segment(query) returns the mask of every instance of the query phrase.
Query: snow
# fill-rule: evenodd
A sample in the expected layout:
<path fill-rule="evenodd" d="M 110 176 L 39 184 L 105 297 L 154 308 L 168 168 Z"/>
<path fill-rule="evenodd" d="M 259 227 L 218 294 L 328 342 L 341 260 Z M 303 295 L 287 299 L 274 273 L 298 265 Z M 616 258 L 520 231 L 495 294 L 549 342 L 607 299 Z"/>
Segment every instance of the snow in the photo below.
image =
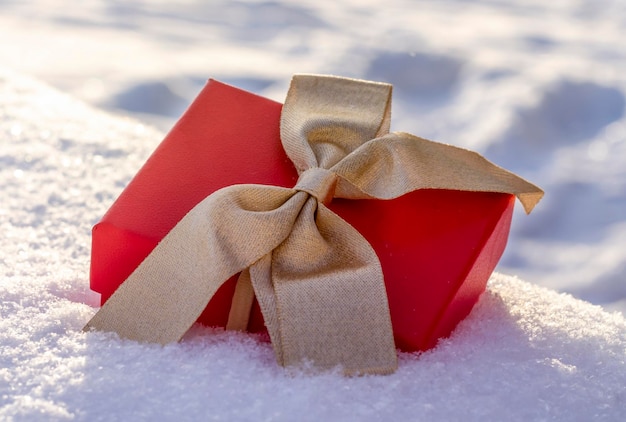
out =
<path fill-rule="evenodd" d="M 626 312 L 626 83 L 623 26 L 626 21 L 626 4 L 618 0 L 538 1 L 384 1 L 286 1 L 141 2 L 137 0 L 69 2 L 39 0 L 30 2 L 0 1 L 0 238 L 0 420 L 347 420 L 621 420 L 626 412 L 626 323 L 619 311 Z M 209 76 L 282 101 L 291 75 L 298 72 L 331 73 L 394 82 L 393 128 L 471 148 L 545 188 L 547 195 L 530 217 L 515 211 L 510 243 L 497 271 L 521 277 L 495 274 L 475 310 L 447 340 L 423 355 L 401 354 L 398 373 L 384 377 L 345 378 L 336 373 L 314 374 L 286 372 L 275 365 L 270 346 L 260 338 L 196 327 L 181 343 L 163 347 L 122 341 L 109 334 L 80 332 L 100 302 L 88 286 L 90 231 Z"/>

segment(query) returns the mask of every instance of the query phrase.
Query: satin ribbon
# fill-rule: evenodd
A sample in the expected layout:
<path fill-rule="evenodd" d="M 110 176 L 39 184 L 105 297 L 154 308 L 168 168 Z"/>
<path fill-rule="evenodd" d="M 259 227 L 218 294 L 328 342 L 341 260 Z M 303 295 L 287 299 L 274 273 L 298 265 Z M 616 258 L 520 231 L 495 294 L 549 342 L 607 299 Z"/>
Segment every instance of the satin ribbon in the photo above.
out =
<path fill-rule="evenodd" d="M 295 75 L 281 114 L 281 138 L 285 150 L 298 171 L 299 179 L 294 189 L 257 185 L 235 185 L 216 191 L 198 204 L 180 221 L 99 310 L 85 328 L 117 332 L 122 337 L 145 342 L 167 343 L 179 340 L 196 320 L 220 286 L 233 275 L 241 273 L 229 319 L 229 328 L 245 328 L 253 296 L 258 299 L 279 364 L 288 366 L 310 361 L 318 368 L 330 368 L 340 364 L 347 374 L 385 374 L 396 370 L 397 360 L 382 270 L 374 250 L 356 230 L 325 206 L 333 198 L 389 200 L 418 189 L 442 189 L 509 193 L 517 196 L 528 213 L 544 194 L 538 187 L 491 163 L 476 153 L 403 133 L 389 133 L 391 85 L 329 76 Z"/>

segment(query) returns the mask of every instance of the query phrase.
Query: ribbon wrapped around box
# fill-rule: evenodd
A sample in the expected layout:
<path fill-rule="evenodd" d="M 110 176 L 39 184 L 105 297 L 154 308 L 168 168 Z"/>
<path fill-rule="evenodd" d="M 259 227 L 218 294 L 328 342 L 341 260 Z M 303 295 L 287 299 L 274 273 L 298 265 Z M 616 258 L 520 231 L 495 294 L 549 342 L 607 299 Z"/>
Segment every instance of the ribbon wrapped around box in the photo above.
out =
<path fill-rule="evenodd" d="M 85 328 L 113 331 L 126 338 L 163 344 L 180 340 L 194 322 L 252 331 L 267 329 L 279 363 L 285 366 L 311 361 L 320 369 L 341 365 L 347 374 L 390 373 L 397 367 L 396 346 L 404 351 L 426 350 L 451 331 L 468 314 L 482 292 L 506 244 L 515 195 L 529 213 L 544 194 L 539 188 L 495 165 L 473 152 L 402 133 L 389 133 L 391 85 L 329 76 L 295 75 L 284 105 L 211 80 L 93 230 L 91 288 L 102 294 L 103 305 Z"/>

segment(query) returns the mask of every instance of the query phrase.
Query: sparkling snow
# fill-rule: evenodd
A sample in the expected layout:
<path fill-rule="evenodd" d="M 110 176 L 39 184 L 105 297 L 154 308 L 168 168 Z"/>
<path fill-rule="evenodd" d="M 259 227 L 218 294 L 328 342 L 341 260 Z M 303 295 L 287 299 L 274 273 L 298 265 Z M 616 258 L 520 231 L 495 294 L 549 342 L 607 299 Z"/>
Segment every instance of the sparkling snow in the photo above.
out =
<path fill-rule="evenodd" d="M 345 1 L 195 1 L 175 2 L 105 1 L 65 2 L 40 0 L 31 2 L 0 2 L 0 368 L 0 420 L 554 420 L 622 420 L 626 412 L 626 322 L 619 312 L 626 312 L 626 48 L 623 36 L 626 4 L 618 0 L 540 1 Z M 270 345 L 255 337 L 197 327 L 180 343 L 164 347 L 121 341 L 109 334 L 80 332 L 100 302 L 88 286 L 90 231 L 209 76 L 282 101 L 292 72 L 331 73 L 394 82 L 393 128 L 474 149 L 545 188 L 546 196 L 531 216 L 515 213 L 510 243 L 498 271 L 527 279 L 496 274 L 471 316 L 433 351 L 419 355 L 401 354 L 399 372 L 387 377 L 345 378 L 336 373 L 314 375 L 290 374 L 275 366 Z"/>

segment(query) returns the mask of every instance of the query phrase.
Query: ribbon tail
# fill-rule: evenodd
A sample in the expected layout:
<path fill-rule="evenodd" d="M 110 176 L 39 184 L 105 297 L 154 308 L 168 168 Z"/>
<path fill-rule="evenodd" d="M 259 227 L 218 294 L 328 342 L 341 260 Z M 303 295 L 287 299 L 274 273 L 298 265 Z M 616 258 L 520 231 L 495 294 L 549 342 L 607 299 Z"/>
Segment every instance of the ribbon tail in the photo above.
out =
<path fill-rule="evenodd" d="M 282 334 L 280 330 L 280 323 L 278 319 L 278 311 L 274 286 L 272 279 L 272 253 L 269 253 L 251 266 L 249 270 L 252 285 L 257 299 L 259 303 L 275 354 L 276 359 L 278 364 L 282 366 L 286 365 L 283 349 L 283 341 Z"/>
<path fill-rule="evenodd" d="M 521 202 L 526 212 L 529 214 L 545 193 L 540 188 L 518 176 L 492 163 L 477 153 L 461 148 L 428 140 L 405 133 L 392 133 L 367 142 L 331 169 L 340 177 L 335 190 L 336 197 L 355 199 L 369 198 L 392 199 L 418 189 L 440 189 L 482 192 L 497 192 L 515 195 Z"/>
<path fill-rule="evenodd" d="M 397 359 L 389 310 L 381 266 L 375 252 L 363 237 L 345 221 L 311 197 L 304 206 L 289 237 L 269 255 L 251 267 L 252 281 L 267 325 L 280 363 L 286 366 L 299 365 L 311 360 L 317 368 L 327 369 L 341 365 L 347 375 L 393 373 L 397 367 Z"/>
<path fill-rule="evenodd" d="M 118 289 L 87 324 L 83 330 L 93 329 L 117 332 L 120 337 L 138 341 L 151 342 L 164 344 L 180 340 L 202 312 L 211 298 L 223 283 L 233 275 L 243 270 L 273 249 L 287 237 L 303 203 L 307 196 L 290 189 L 253 185 L 239 185 L 217 191 L 194 207 L 164 238 L 150 254 Z"/>
<path fill-rule="evenodd" d="M 240 274 L 237 281 L 226 326 L 226 330 L 241 331 L 246 331 L 248 326 L 251 311 L 255 295 L 251 282 L 249 270 L 245 268 Z"/>

